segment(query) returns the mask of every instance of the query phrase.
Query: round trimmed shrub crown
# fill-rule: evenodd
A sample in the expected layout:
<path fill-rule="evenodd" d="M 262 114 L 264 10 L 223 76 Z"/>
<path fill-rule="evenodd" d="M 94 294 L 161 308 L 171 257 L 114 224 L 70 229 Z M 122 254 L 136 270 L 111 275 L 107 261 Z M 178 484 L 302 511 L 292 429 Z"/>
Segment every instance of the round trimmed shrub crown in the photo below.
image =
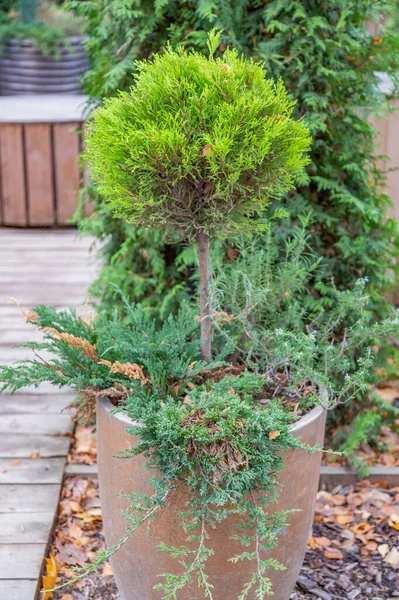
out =
<path fill-rule="evenodd" d="M 214 59 L 212 55 L 218 43 L 218 35 L 210 35 L 209 44 L 211 55 L 209 59 L 199 53 L 182 49 L 176 52 L 169 48 L 149 62 L 140 61 L 134 87 L 108 100 L 94 112 L 88 134 L 86 155 L 100 192 L 109 203 L 117 216 L 137 225 L 163 230 L 166 237 L 193 240 L 200 231 L 215 238 L 238 232 L 248 233 L 261 228 L 262 220 L 250 218 L 264 211 L 271 199 L 288 190 L 298 178 L 307 178 L 302 169 L 308 162 L 305 152 L 309 149 L 310 137 L 304 122 L 292 119 L 294 103 L 288 96 L 283 84 L 267 78 L 264 65 L 241 57 L 235 50 L 227 49 L 222 57 Z"/>

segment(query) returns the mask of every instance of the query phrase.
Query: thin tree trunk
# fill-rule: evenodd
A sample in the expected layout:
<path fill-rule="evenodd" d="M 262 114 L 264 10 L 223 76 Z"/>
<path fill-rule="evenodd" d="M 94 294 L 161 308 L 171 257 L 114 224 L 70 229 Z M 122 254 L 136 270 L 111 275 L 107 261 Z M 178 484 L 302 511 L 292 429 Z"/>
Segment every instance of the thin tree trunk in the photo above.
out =
<path fill-rule="evenodd" d="M 211 361 L 211 325 L 209 301 L 209 265 L 210 261 L 209 248 L 209 238 L 205 233 L 199 232 L 196 237 L 198 246 L 199 274 L 199 278 L 200 284 L 199 288 L 200 300 L 200 325 L 201 347 L 201 358 L 205 361 Z"/>

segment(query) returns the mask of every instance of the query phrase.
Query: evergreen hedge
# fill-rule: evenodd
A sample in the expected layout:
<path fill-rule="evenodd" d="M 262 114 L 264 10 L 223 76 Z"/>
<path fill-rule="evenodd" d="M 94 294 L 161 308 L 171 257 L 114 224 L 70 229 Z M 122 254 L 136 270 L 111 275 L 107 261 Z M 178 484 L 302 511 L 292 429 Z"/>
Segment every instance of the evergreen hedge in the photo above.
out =
<path fill-rule="evenodd" d="M 382 19 L 392 8 L 392 2 L 368 0 L 328 0 L 322 3 L 317 0 L 278 0 L 266 3 L 238 0 L 206 0 L 200 3 L 175 0 L 117 0 L 111 3 L 106 0 L 72 2 L 70 7 L 87 18 L 89 38 L 87 44 L 92 66 L 84 80 L 87 92 L 94 102 L 128 88 L 132 82 L 136 59 L 149 58 L 169 41 L 174 48 L 182 45 L 205 51 L 207 32 L 213 27 L 223 29 L 221 52 L 229 43 L 245 54 L 265 61 L 268 77 L 282 78 L 288 91 L 297 102 L 295 116 L 304 118 L 314 139 L 308 181 L 286 196 L 285 204 L 292 220 L 309 211 L 313 212 L 312 247 L 323 258 L 320 273 L 306 302 L 331 305 L 333 300 L 331 276 L 339 289 L 350 288 L 359 277 L 366 277 L 371 282 L 373 311 L 385 306 L 383 297 L 394 281 L 393 273 L 399 250 L 398 228 L 395 220 L 386 217 L 390 200 L 383 189 L 385 175 L 378 169 L 374 130 L 368 119 L 368 113 L 381 113 L 389 108 L 389 100 L 378 88 L 378 71 L 385 71 L 395 80 L 399 53 L 397 34 L 383 30 Z M 81 222 L 82 229 L 108 241 L 103 248 L 105 266 L 93 291 L 113 308 L 116 289 L 108 284 L 115 283 L 133 300 L 142 301 L 147 308 L 164 313 L 171 311 L 186 293 L 195 256 L 191 249 L 178 246 L 166 246 L 159 235 L 134 228 L 112 218 L 107 207 L 97 197 L 94 217 Z M 282 237 L 291 226 L 288 221 L 281 224 Z"/>

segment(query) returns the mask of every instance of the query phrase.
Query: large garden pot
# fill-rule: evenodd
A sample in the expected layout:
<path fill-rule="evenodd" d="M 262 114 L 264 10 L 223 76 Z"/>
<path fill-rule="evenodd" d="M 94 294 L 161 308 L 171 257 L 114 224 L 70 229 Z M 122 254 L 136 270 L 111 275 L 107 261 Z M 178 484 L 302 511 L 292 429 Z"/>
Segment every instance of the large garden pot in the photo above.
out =
<path fill-rule="evenodd" d="M 171 546 L 187 545 L 185 533 L 179 523 L 177 512 L 183 510 L 190 497 L 185 486 L 181 485 L 174 492 L 167 505 L 160 509 L 147 534 L 145 526 L 138 529 L 115 555 L 111 561 L 117 584 L 122 600 L 157 600 L 162 598 L 163 592 L 152 588 L 161 581 L 157 575 L 161 573 L 179 573 L 179 561 L 157 550 L 157 545 L 162 541 Z M 131 423 L 127 417 L 121 414 L 110 415 L 112 404 L 107 400 L 100 400 L 97 405 L 98 454 L 100 495 L 103 514 L 105 538 L 108 547 L 114 545 L 123 537 L 127 523 L 120 511 L 129 507 L 128 500 L 116 494 L 134 492 L 153 495 L 153 488 L 147 483 L 152 473 L 145 468 L 146 460 L 143 456 L 126 459 L 115 457 L 117 453 L 137 444 L 137 438 L 125 432 Z M 288 452 L 280 480 L 283 486 L 276 504 L 272 505 L 270 510 L 301 509 L 287 517 L 290 525 L 279 532 L 279 545 L 270 554 L 287 567 L 285 571 L 270 571 L 268 575 L 272 581 L 275 600 L 288 600 L 300 571 L 312 525 L 315 500 L 318 487 L 321 452 L 310 453 L 300 450 Z M 233 515 L 210 532 L 206 547 L 212 547 L 216 553 L 207 560 L 206 570 L 214 587 L 212 592 L 214 600 L 237 600 L 244 586 L 250 580 L 254 567 L 253 561 L 244 561 L 234 564 L 227 559 L 243 551 L 242 545 L 229 537 L 237 533 Z M 293 435 L 300 437 L 304 443 L 311 445 L 323 444 L 326 413 L 321 407 L 316 407 L 292 427 Z M 177 594 L 179 600 L 204 600 L 203 590 L 194 585 Z M 255 591 L 248 595 L 249 600 L 255 600 Z"/>
<path fill-rule="evenodd" d="M 76 94 L 81 92 L 80 78 L 89 67 L 88 59 L 81 38 L 76 36 L 59 43 L 57 50 L 58 56 L 44 55 L 36 48 L 31 40 L 11 39 L 7 41 L 0 57 L 0 95 L 40 94 L 53 93 L 65 93 Z"/>

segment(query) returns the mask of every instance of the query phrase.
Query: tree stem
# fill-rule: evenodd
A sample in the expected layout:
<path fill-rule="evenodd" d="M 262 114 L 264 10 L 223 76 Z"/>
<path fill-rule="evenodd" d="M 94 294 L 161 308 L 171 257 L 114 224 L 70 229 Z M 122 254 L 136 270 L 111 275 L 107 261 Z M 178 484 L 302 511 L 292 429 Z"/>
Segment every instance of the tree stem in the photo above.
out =
<path fill-rule="evenodd" d="M 205 361 L 210 361 L 212 356 L 211 351 L 211 323 L 209 301 L 209 266 L 210 262 L 209 239 L 205 233 L 199 232 L 196 237 L 198 246 L 199 274 L 199 280 L 200 284 L 199 288 L 200 302 L 200 326 L 201 348 L 201 358 Z"/>

